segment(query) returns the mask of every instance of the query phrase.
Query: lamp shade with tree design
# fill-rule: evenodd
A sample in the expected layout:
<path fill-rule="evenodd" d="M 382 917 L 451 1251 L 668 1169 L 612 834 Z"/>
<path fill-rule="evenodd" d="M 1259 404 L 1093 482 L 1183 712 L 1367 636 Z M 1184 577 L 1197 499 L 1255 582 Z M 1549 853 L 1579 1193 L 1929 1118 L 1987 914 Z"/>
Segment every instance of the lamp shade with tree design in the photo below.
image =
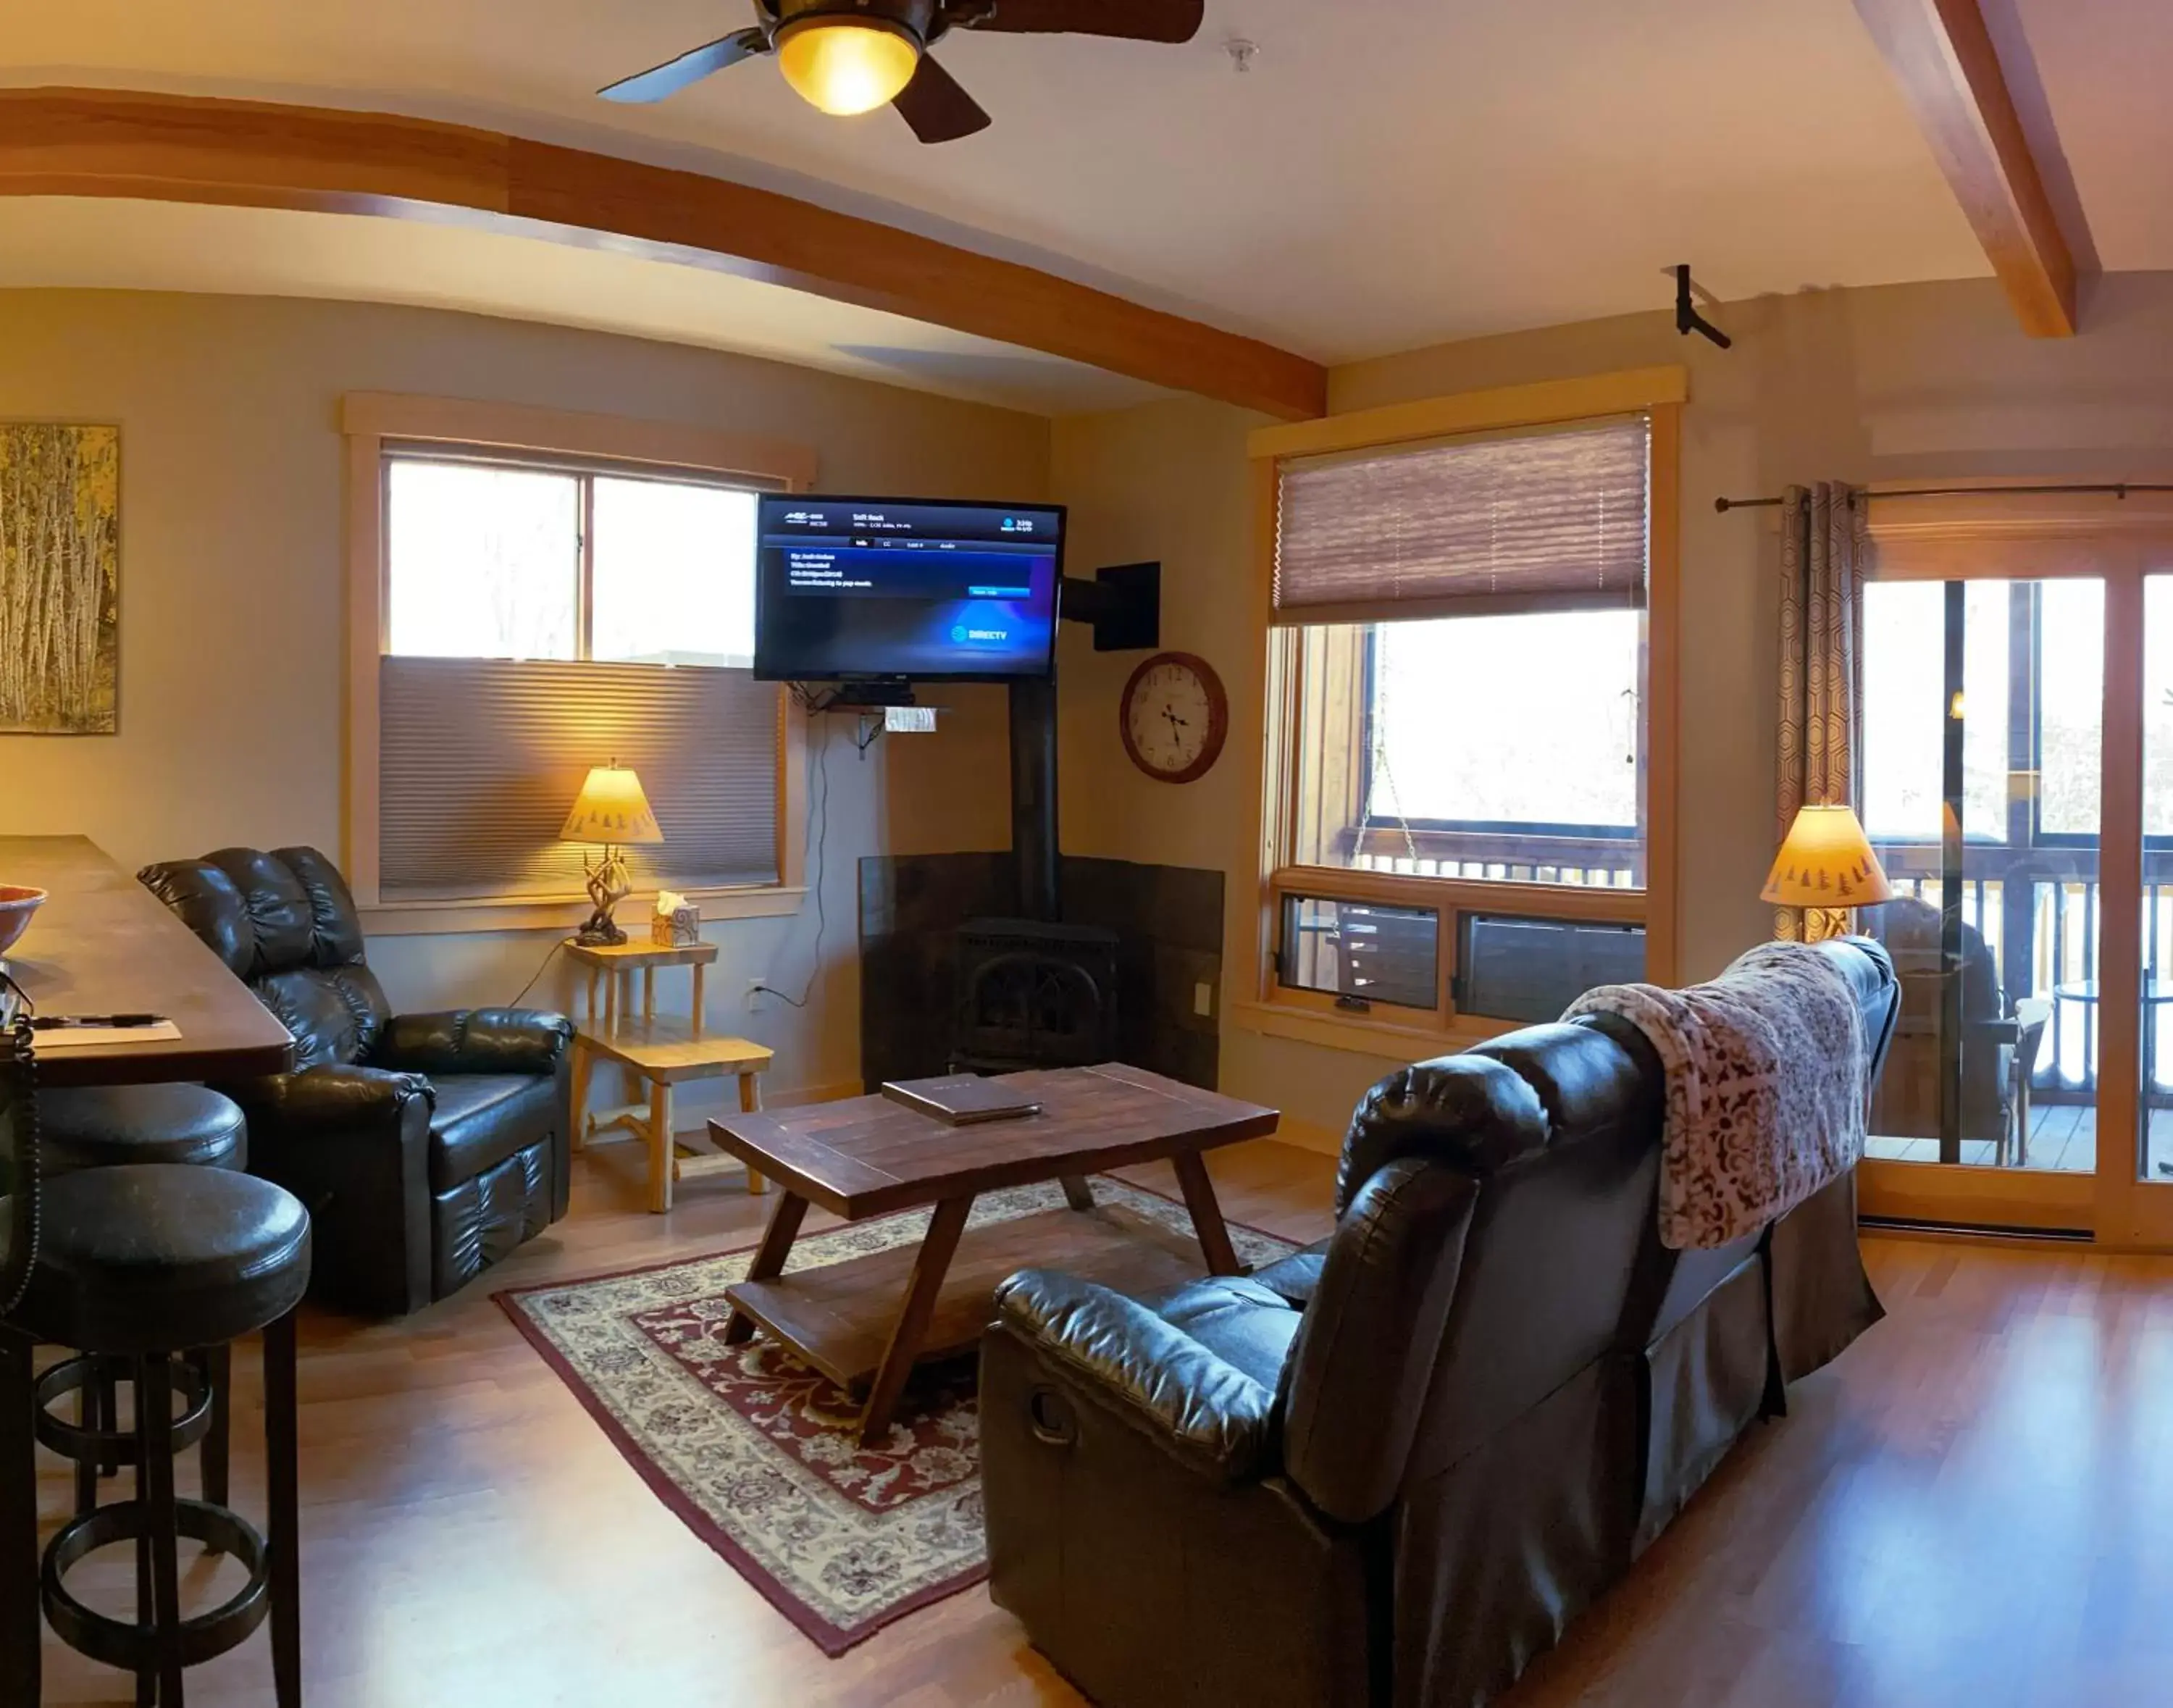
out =
<path fill-rule="evenodd" d="M 1805 939 L 1814 941 L 1846 930 L 1848 909 L 1888 902 L 1895 892 L 1853 810 L 1845 804 L 1818 804 L 1801 808 L 1774 861 L 1760 898 L 1771 904 L 1805 909 Z"/>

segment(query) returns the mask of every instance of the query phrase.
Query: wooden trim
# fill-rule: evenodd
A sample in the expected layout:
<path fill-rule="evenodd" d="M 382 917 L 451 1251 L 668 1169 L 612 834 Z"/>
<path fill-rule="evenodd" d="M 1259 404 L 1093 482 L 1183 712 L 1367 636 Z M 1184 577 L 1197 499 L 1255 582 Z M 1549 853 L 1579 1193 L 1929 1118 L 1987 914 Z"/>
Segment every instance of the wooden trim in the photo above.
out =
<path fill-rule="evenodd" d="M 1971 491 L 1869 505 L 1865 529 L 1871 548 L 1870 574 L 1881 580 L 2088 578 L 2132 572 L 2127 565 L 2173 565 L 2173 493 L 2010 493 L 2008 488 L 2052 483 L 2046 477 L 2017 477 L 1960 482 Z M 1905 491 L 1922 482 L 1903 481 L 1887 485 Z"/>
<path fill-rule="evenodd" d="M 1326 410 L 1327 371 L 1320 364 L 1270 345 L 1119 298 L 1054 274 L 748 185 L 488 131 L 386 114 L 119 90 L 44 88 L 0 91 L 0 194 L 113 197 L 414 218 L 705 267 L 891 313 L 1295 420 L 1320 416 Z"/>
<path fill-rule="evenodd" d="M 817 455 L 812 446 L 781 439 L 706 427 L 479 400 L 385 392 L 354 392 L 341 400 L 341 430 L 350 436 L 483 446 L 749 477 L 801 489 L 813 486 L 817 476 Z"/>
<path fill-rule="evenodd" d="M 2050 483 L 2041 478 L 2020 478 L 1965 482 L 1973 491 L 1869 506 L 1866 531 L 1872 547 L 1871 574 L 1885 580 L 1980 579 L 1989 574 L 2011 578 L 2100 577 L 2119 570 L 2109 568 L 2109 551 L 2125 563 L 2131 554 L 2144 563 L 2173 564 L 2173 494 L 2139 493 L 2127 495 L 2063 493 L 2009 493 L 2004 488 Z M 1895 482 L 1904 490 L 1916 482 Z"/>
<path fill-rule="evenodd" d="M 2135 1178 L 2141 1103 L 2143 689 L 2145 679 L 2144 590 L 2140 574 L 2107 573 L 2105 585 L 2102 764 L 2099 832 L 2100 928 L 2097 973 L 2096 1230 L 2102 1237 L 2132 1238 L 2152 1193 Z"/>
<path fill-rule="evenodd" d="M 1242 1002 L 1233 1005 L 1231 1016 L 1242 1028 L 1261 1035 L 1407 1063 L 1456 1053 L 1524 1026 L 1528 1022 L 1460 1019 L 1451 1027 L 1399 1025 L 1388 1020 L 1345 1016 L 1296 1006 L 1279 999 L 1273 1002 Z"/>
<path fill-rule="evenodd" d="M 1297 679 L 1283 722 L 1293 731 L 1297 746 L 1288 784 L 1292 809 L 1286 844 L 1290 859 L 1340 866 L 1358 850 L 1365 832 L 1354 832 L 1365 809 L 1364 695 L 1367 637 L 1364 629 L 1350 627 L 1317 627 L 1295 630 L 1291 644 L 1297 662 Z"/>
<path fill-rule="evenodd" d="M 1664 366 L 1543 382 L 1417 401 L 1255 430 L 1248 438 L 1248 455 L 1256 459 L 1293 458 L 1343 452 L 1453 435 L 1635 413 L 1689 401 L 1688 370 L 1681 366 Z"/>
<path fill-rule="evenodd" d="M 1437 1032 L 1449 1027 L 1455 1016 L 1446 997 L 1452 971 L 1448 962 L 1453 946 L 1452 919 L 1442 919 L 1437 955 L 1435 1002 L 1428 1008 L 1380 998 L 1367 999 L 1367 1007 L 1355 1009 L 1344 1006 L 1339 992 L 1313 987 L 1277 983 L 1265 1000 L 1266 1005 L 1279 1011 L 1305 1014 L 1361 1026 L 1384 1026 L 1400 1031 Z"/>
<path fill-rule="evenodd" d="M 1232 940 L 1241 945 L 1249 937 L 1252 952 L 1248 966 L 1242 956 L 1230 956 L 1232 989 L 1259 1000 L 1273 994 L 1274 892 L 1270 876 L 1288 841 L 1296 730 L 1287 709 L 1296 703 L 1296 636 L 1270 627 L 1273 552 L 1279 494 L 1278 471 L 1270 461 L 1250 465 L 1253 536 L 1256 568 L 1250 590 L 1252 642 L 1259 650 L 1262 672 L 1260 693 L 1243 698 L 1239 735 L 1259 768 L 1251 773 L 1255 861 L 1249 929 Z"/>
<path fill-rule="evenodd" d="M 564 895 L 437 901 L 396 901 L 359 904 L 368 936 L 447 935 L 551 929 L 564 934 L 576 929 L 591 910 L 587 897 Z M 800 911 L 808 895 L 804 886 L 779 885 L 685 891 L 704 921 L 790 916 Z M 637 923 L 654 904 L 655 891 L 630 895 L 621 905 Z"/>
<path fill-rule="evenodd" d="M 1645 779 L 1646 979 L 1671 988 L 1680 978 L 1679 842 L 1680 583 L 1680 406 L 1657 406 L 1650 412 L 1647 579 L 1643 692 Z"/>
<path fill-rule="evenodd" d="M 1323 819 L 1340 827 L 1335 832 L 1324 832 L 1318 846 L 1335 848 L 1336 858 L 1313 863 L 1338 867 L 1354 856 L 1406 857 L 1442 863 L 1545 866 L 1584 869 L 1598 867 L 1633 868 L 1640 856 L 1635 840 L 1599 836 L 1507 833 L 1384 821 L 1361 827 L 1351 824 L 1358 808 L 1353 802 L 1342 818 L 1333 818 L 1335 807 L 1324 805 Z"/>
<path fill-rule="evenodd" d="M 2036 337 L 2069 337 L 2077 331 L 2077 267 L 2047 197 L 1978 0 L 1856 0 L 1856 8 L 1893 72 L 1927 141 L 2026 332 Z"/>
<path fill-rule="evenodd" d="M 2094 1183 L 2089 1175 L 2029 1169 L 2001 1168 L 1867 1158 L 1858 1167 L 1859 1213 L 1949 1224 L 2051 1229 L 2090 1229 L 2094 1225 Z"/>
<path fill-rule="evenodd" d="M 380 663 L 385 646 L 384 552 L 384 497 L 380 440 L 355 435 L 346 439 L 344 504 L 348 616 L 344 735 L 345 807 L 342 865 L 358 905 L 366 909 L 378 900 L 380 881 Z"/>
<path fill-rule="evenodd" d="M 2161 562 L 2173 565 L 2173 534 L 2160 541 L 2138 539 L 2122 543 L 2104 536 L 2068 539 L 2028 539 L 1989 534 L 1975 538 L 1919 539 L 1879 543 L 1868 579 L 1881 582 L 2013 579 L 2102 579 L 2108 574 L 2107 547 L 2117 544 L 2123 557 L 2132 549 L 2154 556 Z"/>
<path fill-rule="evenodd" d="M 1291 893 L 1442 911 L 1503 913 L 1598 923 L 1649 925 L 1649 892 L 1638 889 L 1529 883 L 1487 879 L 1453 878 L 1344 868 L 1291 866 L 1273 872 L 1269 881 L 1277 895 Z"/>

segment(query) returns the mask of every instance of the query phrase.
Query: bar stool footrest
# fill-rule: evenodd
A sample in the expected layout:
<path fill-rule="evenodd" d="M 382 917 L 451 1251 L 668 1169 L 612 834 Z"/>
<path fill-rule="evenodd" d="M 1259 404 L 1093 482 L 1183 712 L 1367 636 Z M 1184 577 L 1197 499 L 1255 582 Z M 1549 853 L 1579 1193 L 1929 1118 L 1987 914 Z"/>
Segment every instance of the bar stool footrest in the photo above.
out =
<path fill-rule="evenodd" d="M 129 1501 L 101 1506 L 63 1527 L 46 1546 L 41 1570 L 41 1595 L 46 1617 L 55 1634 L 73 1651 L 111 1667 L 137 1673 L 156 1670 L 160 1658 L 155 1633 L 147 1625 L 124 1622 L 92 1610 L 69 1592 L 63 1580 L 69 1569 L 94 1550 L 113 1544 L 134 1541 L 148 1528 L 148 1507 L 143 1502 Z M 181 1663 L 190 1668 L 219 1656 L 248 1639 L 269 1612 L 269 1551 L 261 1533 L 230 1509 L 184 1498 L 175 1502 L 176 1534 L 238 1560 L 250 1574 L 246 1584 L 223 1604 L 182 1621 L 179 1638 Z"/>
<path fill-rule="evenodd" d="M 93 1461 L 103 1468 L 132 1466 L 137 1463 L 137 1441 L 133 1429 L 90 1429 L 61 1418 L 53 1409 L 57 1404 L 101 1377 L 111 1382 L 132 1382 L 132 1360 L 127 1357 L 81 1355 L 51 1366 L 34 1385 L 34 1427 L 36 1441 L 57 1454 L 78 1464 Z M 182 1403 L 170 1436 L 175 1452 L 197 1444 L 208 1431 L 213 1419 L 213 1393 L 203 1371 L 187 1357 L 175 1356 L 168 1359 L 174 1389 Z"/>

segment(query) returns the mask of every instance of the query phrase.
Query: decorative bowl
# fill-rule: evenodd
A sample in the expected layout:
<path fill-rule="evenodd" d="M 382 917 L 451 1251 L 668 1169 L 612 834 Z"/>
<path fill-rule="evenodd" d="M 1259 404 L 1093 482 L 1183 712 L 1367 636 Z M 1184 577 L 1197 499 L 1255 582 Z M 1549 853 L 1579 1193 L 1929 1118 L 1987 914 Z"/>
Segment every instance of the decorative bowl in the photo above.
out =
<path fill-rule="evenodd" d="M 23 935 L 37 908 L 46 899 L 47 892 L 39 888 L 0 884 L 0 954 L 5 954 Z"/>

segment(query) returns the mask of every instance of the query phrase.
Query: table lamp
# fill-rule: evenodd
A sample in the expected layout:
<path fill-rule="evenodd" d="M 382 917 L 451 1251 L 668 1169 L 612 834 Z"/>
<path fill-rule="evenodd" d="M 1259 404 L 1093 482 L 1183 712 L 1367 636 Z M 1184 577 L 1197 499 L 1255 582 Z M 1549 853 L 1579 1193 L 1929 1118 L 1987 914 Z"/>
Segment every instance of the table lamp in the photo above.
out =
<path fill-rule="evenodd" d="M 622 850 L 627 846 L 662 843 L 664 838 L 635 772 L 614 762 L 591 768 L 560 833 L 559 840 L 601 846 L 602 854 L 591 861 L 585 859 L 585 887 L 595 909 L 575 938 L 578 942 L 592 946 L 623 945 L 627 935 L 612 922 L 612 911 L 631 890 L 630 874 Z"/>
<path fill-rule="evenodd" d="M 1801 808 L 1775 859 L 1760 898 L 1770 903 L 1801 908 L 1804 912 L 1804 940 L 1811 943 L 1846 933 L 1852 908 L 1887 902 L 1895 893 L 1853 811 L 1846 805 L 1820 804 Z"/>

